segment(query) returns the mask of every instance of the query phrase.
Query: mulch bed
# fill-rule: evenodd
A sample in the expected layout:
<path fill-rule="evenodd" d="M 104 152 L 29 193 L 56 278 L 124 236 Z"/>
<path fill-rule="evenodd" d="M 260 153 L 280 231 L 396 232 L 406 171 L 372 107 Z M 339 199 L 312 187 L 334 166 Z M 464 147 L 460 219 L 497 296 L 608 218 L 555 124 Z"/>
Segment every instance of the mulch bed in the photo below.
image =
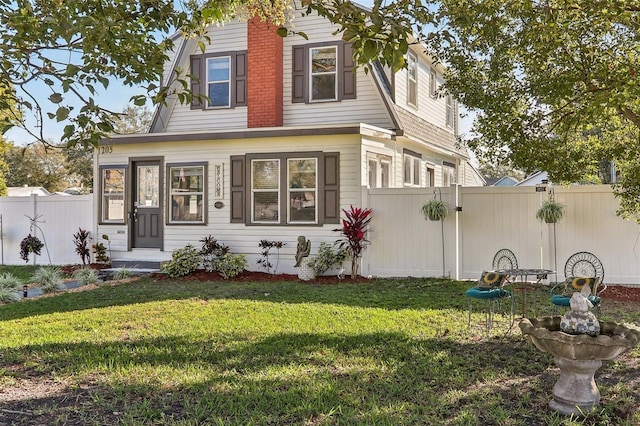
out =
<path fill-rule="evenodd" d="M 290 281 L 301 281 L 297 275 L 291 274 L 270 274 L 265 272 L 245 271 L 228 281 L 241 282 L 267 282 Z M 349 274 L 340 280 L 335 274 L 320 277 L 304 282 L 312 284 L 334 284 L 343 282 L 356 283 L 369 281 L 364 277 L 359 277 L 352 279 Z M 217 272 L 207 272 L 203 270 L 199 270 L 186 276 L 179 278 L 180 280 L 193 281 L 209 281 L 223 279 Z M 170 279 L 164 274 L 154 274 L 154 277 L 160 279 Z"/>
<path fill-rule="evenodd" d="M 631 287 L 619 285 L 613 285 L 608 287 L 607 287 L 601 295 L 603 299 L 608 300 L 624 301 L 633 302 L 640 302 L 640 287 Z"/>

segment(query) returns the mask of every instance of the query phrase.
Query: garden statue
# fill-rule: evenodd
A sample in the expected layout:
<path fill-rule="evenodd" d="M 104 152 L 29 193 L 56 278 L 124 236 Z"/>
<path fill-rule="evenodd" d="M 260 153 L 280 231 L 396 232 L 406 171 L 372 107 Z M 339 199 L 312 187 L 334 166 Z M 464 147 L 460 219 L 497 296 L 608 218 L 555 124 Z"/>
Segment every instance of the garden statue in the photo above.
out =
<path fill-rule="evenodd" d="M 563 332 L 574 335 L 581 334 L 586 334 L 594 337 L 600 335 L 600 325 L 596 316 L 588 310 L 594 306 L 588 298 L 591 293 L 590 285 L 584 285 L 580 292 L 574 292 L 570 300 L 570 309 L 562 318 L 560 324 L 560 328 Z"/>
<path fill-rule="evenodd" d="M 299 267 L 302 261 L 305 257 L 309 256 L 311 248 L 311 244 L 310 240 L 308 240 L 303 236 L 299 236 L 297 239 L 298 242 L 297 247 L 297 251 L 295 257 L 296 262 L 294 266 Z"/>

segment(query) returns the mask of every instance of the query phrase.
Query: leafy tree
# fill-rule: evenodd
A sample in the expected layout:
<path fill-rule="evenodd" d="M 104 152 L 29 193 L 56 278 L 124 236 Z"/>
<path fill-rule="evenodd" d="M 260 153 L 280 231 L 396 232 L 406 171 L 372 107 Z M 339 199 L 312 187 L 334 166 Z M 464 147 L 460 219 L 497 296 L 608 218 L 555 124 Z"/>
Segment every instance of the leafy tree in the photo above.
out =
<path fill-rule="evenodd" d="M 68 172 L 65 164 L 65 160 L 60 150 L 50 149 L 41 144 L 37 144 L 25 147 L 18 147 L 11 144 L 7 144 L 4 158 L 8 166 L 9 171 L 6 175 L 6 182 L 8 186 L 41 186 L 51 192 L 60 191 L 75 183 L 68 179 Z"/>
<path fill-rule="evenodd" d="M 131 106 L 127 106 L 119 115 L 117 115 L 114 121 L 114 133 L 119 134 L 125 134 L 142 133 L 147 132 L 151 123 L 153 116 L 151 109 Z"/>

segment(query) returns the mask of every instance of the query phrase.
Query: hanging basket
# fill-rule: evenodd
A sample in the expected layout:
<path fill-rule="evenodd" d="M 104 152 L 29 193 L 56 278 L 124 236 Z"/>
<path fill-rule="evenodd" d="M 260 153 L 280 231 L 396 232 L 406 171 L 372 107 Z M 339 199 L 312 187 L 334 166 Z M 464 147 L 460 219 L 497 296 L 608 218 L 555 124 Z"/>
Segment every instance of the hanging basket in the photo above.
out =
<path fill-rule="evenodd" d="M 446 218 L 448 211 L 446 203 L 440 200 L 433 199 L 428 201 L 423 204 L 421 211 L 425 218 L 432 221 L 438 221 L 443 220 Z"/>

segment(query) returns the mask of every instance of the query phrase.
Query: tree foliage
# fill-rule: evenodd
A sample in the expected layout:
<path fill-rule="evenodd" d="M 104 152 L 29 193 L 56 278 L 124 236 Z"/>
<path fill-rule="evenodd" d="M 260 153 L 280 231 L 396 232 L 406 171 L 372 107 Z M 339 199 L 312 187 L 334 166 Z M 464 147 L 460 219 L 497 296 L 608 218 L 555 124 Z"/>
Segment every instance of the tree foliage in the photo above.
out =
<path fill-rule="evenodd" d="M 627 217 L 640 210 L 640 168 L 635 160 L 640 149 L 640 42 L 640 4 L 631 0 L 548 0 L 542 1 L 520 0 L 375 0 L 367 11 L 346 0 L 301 0 L 302 8 L 330 19 L 353 45 L 358 64 L 364 65 L 376 60 L 395 69 L 405 66 L 404 57 L 410 43 L 423 43 L 428 53 L 448 67 L 446 90 L 477 115 L 469 145 L 480 159 L 503 163 L 505 159 L 517 169 L 529 172 L 535 169 L 546 169 L 554 182 L 571 182 L 596 173 L 603 160 L 615 160 L 622 177 L 616 189 Z M 0 0 L 0 91 L 0 132 L 18 124 L 28 129 L 34 137 L 44 142 L 42 127 L 47 119 L 64 123 L 63 143 L 90 146 L 113 130 L 116 114 L 100 106 L 97 99 L 114 79 L 143 89 L 141 94 L 131 99 L 136 106 L 144 105 L 147 97 L 160 104 L 175 95 L 182 103 L 191 100 L 189 78 L 182 69 L 160 84 L 164 63 L 174 44 L 169 35 L 176 29 L 188 37 L 196 37 L 202 50 L 207 42 L 206 26 L 239 17 L 243 19 L 257 15 L 280 27 L 279 35 L 296 35 L 295 28 L 287 22 L 292 6 L 285 0 L 234 0 L 222 2 L 206 0 L 116 0 L 16 1 Z M 21 112 L 33 114 L 39 127 L 30 127 Z M 48 92 L 44 98 L 35 95 L 42 87 Z"/>

